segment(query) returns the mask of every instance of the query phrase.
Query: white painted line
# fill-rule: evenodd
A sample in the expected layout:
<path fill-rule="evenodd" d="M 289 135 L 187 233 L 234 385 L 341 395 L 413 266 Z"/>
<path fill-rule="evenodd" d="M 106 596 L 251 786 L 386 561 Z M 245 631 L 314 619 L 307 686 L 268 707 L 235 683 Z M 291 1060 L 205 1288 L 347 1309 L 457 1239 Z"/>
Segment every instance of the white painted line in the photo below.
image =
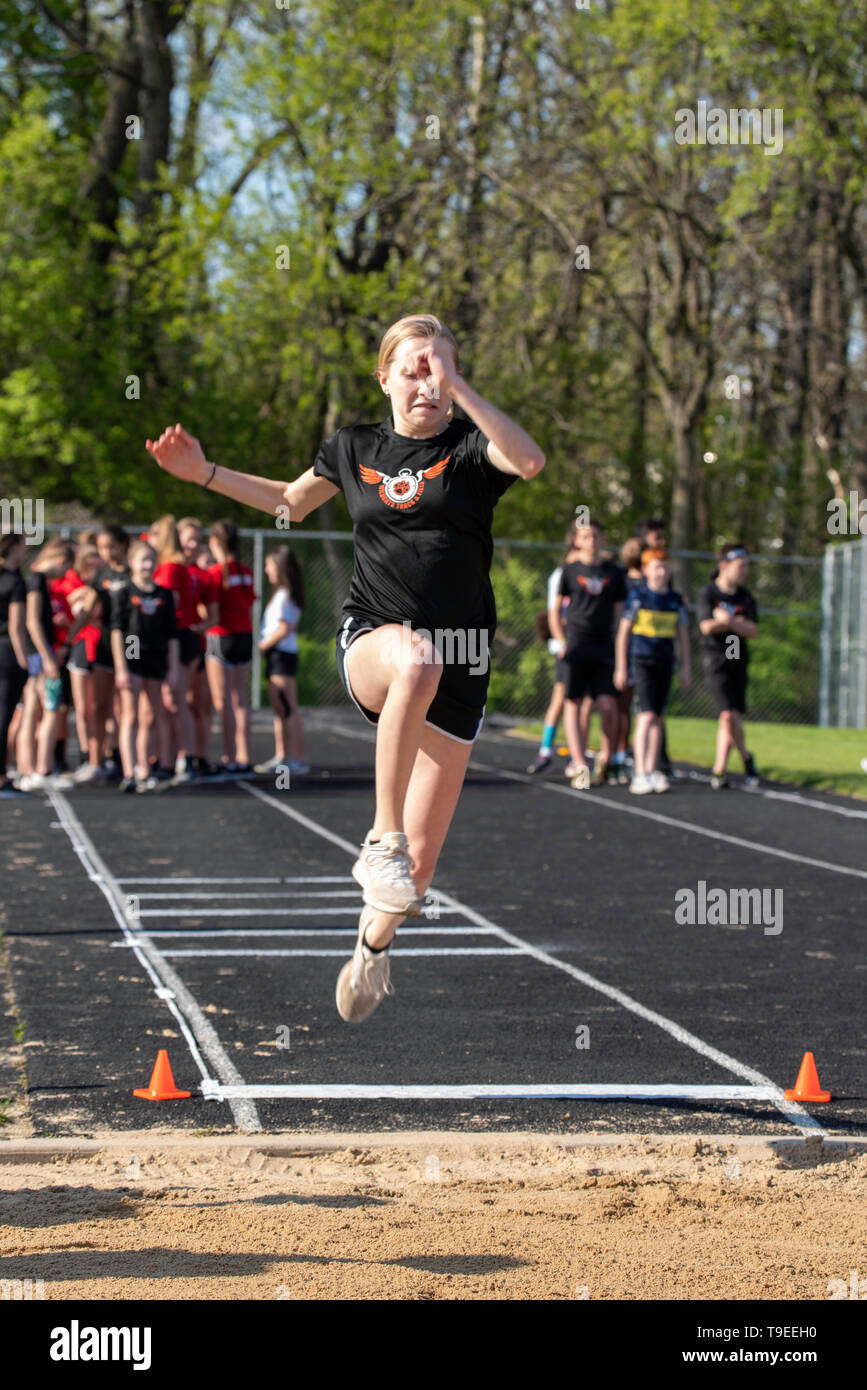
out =
<path fill-rule="evenodd" d="M 202 928 L 148 930 L 144 934 L 151 938 L 195 938 L 199 939 L 222 938 L 242 938 L 261 937 L 265 938 L 343 936 L 355 938 L 358 933 L 358 927 L 317 927 L 308 928 L 220 928 L 211 930 Z M 417 935 L 468 936 L 491 935 L 490 929 L 476 926 L 421 927 L 408 927 L 404 925 L 401 929 L 401 938 Z M 128 943 L 114 941 L 113 946 L 121 946 Z"/>
<path fill-rule="evenodd" d="M 745 839 L 719 831 L 607 798 L 588 791 L 580 791 L 553 783 L 540 782 L 538 778 L 501 769 L 472 760 L 469 766 L 475 770 L 495 774 L 505 779 L 533 786 L 538 789 L 592 801 L 594 810 L 598 807 L 646 819 L 720 842 L 731 844 L 760 854 L 773 856 L 802 865 L 809 865 L 826 871 L 867 880 L 867 871 L 828 862 Z"/>
<path fill-rule="evenodd" d="M 481 926 L 491 927 L 504 943 L 518 947 L 534 958 L 567 974 L 580 983 L 604 995 L 639 1017 L 657 1026 L 681 1043 L 700 1055 L 753 1084 L 774 1087 L 769 1078 L 709 1044 L 665 1016 L 644 1006 L 624 992 L 534 946 L 463 904 L 451 895 L 439 890 L 437 895 L 440 903 L 454 906 L 469 920 Z M 262 800 L 307 829 L 328 839 L 354 855 L 356 848 L 330 831 L 326 831 L 296 809 L 248 784 L 243 784 L 243 791 Z M 823 1127 L 796 1103 L 787 1101 L 781 1088 L 775 1088 L 775 1105 L 788 1120 L 799 1128 L 825 1134 Z M 339 725 L 333 725 L 333 732 L 344 733 Z M 611 804 L 601 798 L 597 798 L 597 804 Z M 533 778 L 517 778 L 533 783 Z M 571 795 L 588 795 L 572 791 Z"/>
<path fill-rule="evenodd" d="M 241 1087 L 223 1086 L 213 1082 L 220 1097 L 225 1098 L 241 1093 L 260 1099 L 296 1098 L 323 1099 L 478 1099 L 484 1098 L 598 1100 L 684 1100 L 725 1101 L 742 1100 L 775 1102 L 777 1089 L 772 1086 L 702 1085 L 678 1085 L 532 1084 L 516 1083 L 512 1085 L 488 1084 L 451 1085 L 251 1084 Z"/>
<path fill-rule="evenodd" d="M 115 882 L 120 884 L 133 883 L 148 883 L 171 884 L 181 887 L 192 884 L 252 884 L 257 883 L 268 884 L 291 883 L 355 883 L 351 875 L 327 875 L 323 876 L 255 877 L 248 878 L 236 877 L 221 878 L 216 876 L 202 877 L 149 877 L 115 878 Z"/>
<path fill-rule="evenodd" d="M 273 908 L 201 908 L 163 909 L 141 909 L 136 916 L 141 918 L 150 917 L 176 918 L 187 917 L 198 918 L 220 916 L 237 916 L 248 917 L 277 916 L 282 918 L 288 915 L 317 916 L 333 915 L 344 916 L 349 915 L 347 905 L 324 908 L 309 908 L 304 906 Z M 439 913 L 444 914 L 452 914 L 461 911 L 456 907 L 439 905 Z"/>
<path fill-rule="evenodd" d="M 109 870 L 63 793 L 48 788 L 47 795 L 88 877 L 102 891 L 125 938 L 132 945 L 137 958 L 154 983 L 156 995 L 166 1003 L 177 1022 L 205 1083 L 218 1084 L 209 1074 L 201 1055 L 203 1051 L 223 1084 L 243 1085 L 243 1078 L 225 1052 L 215 1030 L 177 974 L 146 936 L 137 936 L 131 931 L 123 910 L 127 896 Z M 259 1132 L 263 1128 L 251 1098 L 242 1096 L 231 1100 L 230 1108 L 238 1128 L 248 1132 Z"/>
<path fill-rule="evenodd" d="M 280 884 L 283 880 L 278 877 L 251 878 L 189 877 L 141 877 L 123 877 L 114 879 L 118 884 L 141 883 L 172 884 L 182 887 L 191 884 L 219 884 L 223 883 L 240 884 Z"/>
<path fill-rule="evenodd" d="M 155 893 L 147 892 L 134 894 L 142 901 L 147 900 L 185 901 L 190 900 L 210 901 L 216 898 L 223 900 L 251 900 L 256 901 L 293 898 L 301 898 L 305 900 L 322 899 L 348 898 L 357 900 L 361 898 L 361 889 L 357 886 L 352 890 L 333 890 L 322 892 L 312 892 L 307 890 L 298 892 L 291 890 L 281 892 L 243 893 L 206 892 L 182 893 Z"/>
<path fill-rule="evenodd" d="M 817 800 L 796 792 L 783 792 L 763 787 L 749 788 L 734 782 L 729 789 L 742 792 L 748 795 L 783 801 L 828 813 L 840 815 L 847 818 L 867 820 L 867 810 L 861 810 Z M 693 781 L 709 784 L 711 780 L 710 775 L 690 769 L 684 774 L 679 774 L 679 780 Z"/>
<path fill-rule="evenodd" d="M 347 949 L 309 948 L 256 949 L 252 948 L 208 948 L 194 949 L 168 948 L 160 953 L 166 957 L 313 957 L 332 957 L 347 958 Z M 412 956 L 512 956 L 525 954 L 522 950 L 514 948 L 492 947 L 421 947 L 401 949 L 400 958 Z"/>

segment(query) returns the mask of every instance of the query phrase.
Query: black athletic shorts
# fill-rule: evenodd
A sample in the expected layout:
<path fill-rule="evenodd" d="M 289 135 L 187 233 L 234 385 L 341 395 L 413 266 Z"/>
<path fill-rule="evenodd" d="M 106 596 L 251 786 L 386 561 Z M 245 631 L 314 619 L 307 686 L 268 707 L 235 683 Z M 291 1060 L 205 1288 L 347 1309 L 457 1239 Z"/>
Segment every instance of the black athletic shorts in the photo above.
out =
<path fill-rule="evenodd" d="M 633 665 L 635 693 L 640 713 L 649 712 L 659 716 L 663 714 L 669 693 L 673 674 L 673 664 L 669 661 L 650 661 L 636 658 Z"/>
<path fill-rule="evenodd" d="M 206 659 L 215 660 L 226 666 L 233 667 L 248 664 L 252 661 L 252 633 L 237 633 L 222 637 L 212 633 L 207 634 Z"/>
<path fill-rule="evenodd" d="M 743 714 L 746 708 L 747 664 L 743 661 L 703 657 L 706 679 L 713 699 L 715 711 L 717 715 L 726 710 L 733 710 Z"/>
<path fill-rule="evenodd" d="M 126 665 L 130 674 L 147 679 L 165 680 L 168 670 L 168 654 L 163 650 L 144 650 L 139 658 L 135 659 L 126 658 Z"/>
<path fill-rule="evenodd" d="M 65 707 L 72 708 L 74 704 L 71 682 L 68 666 L 65 662 L 60 671 L 61 685 L 61 692 L 60 708 Z"/>
<path fill-rule="evenodd" d="M 266 676 L 279 675 L 290 677 L 294 677 L 297 671 L 298 653 L 278 650 L 273 647 L 266 652 Z"/>
<path fill-rule="evenodd" d="M 458 742 L 472 744 L 482 728 L 489 678 L 489 662 L 484 673 L 474 674 L 470 667 L 446 662 L 443 666 L 439 687 L 428 709 L 426 723 Z M 349 685 L 345 668 L 345 654 L 352 642 L 363 633 L 385 625 L 385 621 L 376 621 L 366 617 L 347 615 L 338 631 L 336 647 L 339 676 L 349 697 L 368 721 L 373 724 L 378 723 L 379 714 L 364 707 L 355 698 Z"/>
<path fill-rule="evenodd" d="M 73 643 L 68 660 L 68 665 L 69 669 L 78 671 L 86 674 L 90 674 L 93 668 L 93 662 L 88 659 L 86 652 L 86 642 L 82 639 Z"/>
<path fill-rule="evenodd" d="M 569 669 L 564 657 L 557 657 L 555 669 L 555 683 L 561 683 L 567 686 L 569 678 Z"/>
<path fill-rule="evenodd" d="M 178 629 L 179 651 L 180 665 L 188 666 L 197 661 L 201 654 L 200 634 L 188 628 Z"/>
<path fill-rule="evenodd" d="M 566 688 L 565 697 L 570 700 L 579 700 L 589 695 L 595 699 L 606 694 L 616 698 L 618 693 L 614 684 L 614 654 L 602 648 L 579 648 L 567 650 L 563 659 L 567 669 Z"/>
<path fill-rule="evenodd" d="M 101 637 L 98 643 L 92 666 L 97 669 L 109 670 L 113 672 L 114 668 L 114 664 L 113 657 L 109 641 Z"/>

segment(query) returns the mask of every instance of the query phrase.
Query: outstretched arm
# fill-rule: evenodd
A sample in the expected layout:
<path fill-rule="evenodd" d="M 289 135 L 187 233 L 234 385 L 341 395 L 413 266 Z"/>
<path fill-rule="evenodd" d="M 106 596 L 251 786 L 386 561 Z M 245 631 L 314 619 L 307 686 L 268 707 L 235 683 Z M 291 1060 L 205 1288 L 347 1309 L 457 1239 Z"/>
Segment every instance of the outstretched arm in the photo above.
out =
<path fill-rule="evenodd" d="M 198 485 L 275 516 L 288 506 L 290 521 L 297 522 L 340 490 L 308 470 L 288 486 L 282 481 L 241 473 L 207 461 L 199 441 L 189 435 L 179 424 L 167 429 L 157 441 L 146 440 L 146 447 L 165 471 L 178 478 Z"/>

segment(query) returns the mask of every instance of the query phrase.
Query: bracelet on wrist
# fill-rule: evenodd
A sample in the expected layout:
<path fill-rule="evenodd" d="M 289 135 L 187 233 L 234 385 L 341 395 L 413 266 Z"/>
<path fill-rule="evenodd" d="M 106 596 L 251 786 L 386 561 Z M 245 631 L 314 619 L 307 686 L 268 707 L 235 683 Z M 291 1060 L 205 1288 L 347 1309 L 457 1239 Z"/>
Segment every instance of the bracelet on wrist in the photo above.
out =
<path fill-rule="evenodd" d="M 217 466 L 215 462 L 211 466 L 211 471 L 210 475 L 204 485 L 203 485 L 206 490 L 209 487 L 214 478 Z"/>

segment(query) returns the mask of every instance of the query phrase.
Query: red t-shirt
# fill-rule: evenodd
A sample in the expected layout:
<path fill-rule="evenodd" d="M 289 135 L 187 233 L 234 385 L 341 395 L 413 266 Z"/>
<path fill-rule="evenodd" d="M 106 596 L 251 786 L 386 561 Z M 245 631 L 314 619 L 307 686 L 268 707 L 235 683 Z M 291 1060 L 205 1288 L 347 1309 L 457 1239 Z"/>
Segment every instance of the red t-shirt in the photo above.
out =
<path fill-rule="evenodd" d="M 156 584 L 173 591 L 176 597 L 176 621 L 178 629 L 188 628 L 199 619 L 194 596 L 192 590 L 188 567 L 180 562 L 165 562 L 157 567 L 153 577 Z"/>
<path fill-rule="evenodd" d="M 251 609 L 257 597 L 254 591 L 253 576 L 251 569 L 233 560 L 228 563 L 228 586 L 223 585 L 223 567 L 217 563 L 204 572 L 209 582 L 208 596 L 202 595 L 202 602 L 219 602 L 218 624 L 208 629 L 208 633 L 221 636 L 252 632 Z"/>
<path fill-rule="evenodd" d="M 52 582 L 55 587 L 51 597 L 62 601 L 62 607 L 55 611 L 55 623 L 58 623 L 58 612 L 63 618 L 63 634 L 76 618 L 68 598 L 79 589 L 89 587 L 74 568 L 70 568 L 61 579 Z M 85 645 L 85 653 L 88 660 L 94 661 L 101 634 L 101 628 L 97 623 L 90 621 L 78 629 L 73 642 L 83 641 Z"/>
<path fill-rule="evenodd" d="M 66 634 L 74 619 L 71 607 L 68 601 L 68 595 L 82 586 L 83 581 L 76 571 L 71 568 L 61 578 L 48 580 L 48 590 L 51 603 L 54 627 L 53 638 L 54 651 L 66 644 Z"/>

